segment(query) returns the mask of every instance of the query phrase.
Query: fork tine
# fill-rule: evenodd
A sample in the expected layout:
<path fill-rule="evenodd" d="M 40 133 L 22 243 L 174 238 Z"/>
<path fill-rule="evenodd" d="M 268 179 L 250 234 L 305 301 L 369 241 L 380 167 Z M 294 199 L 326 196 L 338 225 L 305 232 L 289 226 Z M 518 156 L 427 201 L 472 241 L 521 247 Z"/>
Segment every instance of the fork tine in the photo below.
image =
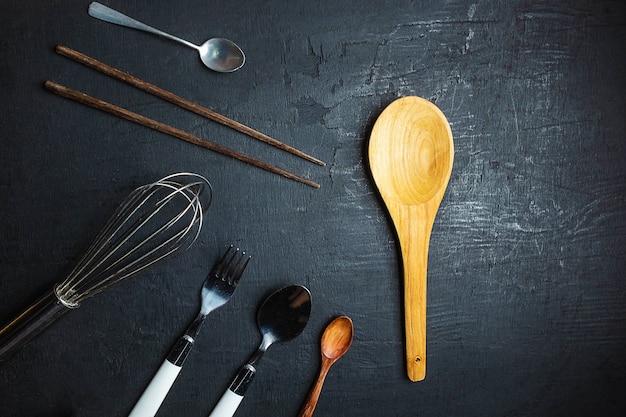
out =
<path fill-rule="evenodd" d="M 248 265 L 249 261 L 250 263 L 251 256 L 247 256 L 247 258 L 241 267 L 238 267 L 245 256 L 246 258 L 246 254 L 247 253 L 243 252 L 237 263 L 231 270 L 232 274 L 231 273 L 228 280 L 233 284 L 237 285 L 240 279 Z"/>
<path fill-rule="evenodd" d="M 246 255 L 245 251 L 240 253 L 240 249 L 230 245 L 222 257 L 215 266 L 213 270 L 213 276 L 218 279 L 225 281 L 232 285 L 236 285 L 243 274 L 251 258 L 249 255 L 242 266 L 241 264 Z"/>
<path fill-rule="evenodd" d="M 131 413 L 133 415 L 146 415 L 146 404 L 150 404 L 148 415 L 155 415 L 162 402 L 178 374 L 189 353 L 195 344 L 195 340 L 208 314 L 227 303 L 233 294 L 243 273 L 251 259 L 249 255 L 245 261 L 246 253 L 231 245 L 211 270 L 203 283 L 200 294 L 201 302 L 200 310 L 183 335 L 178 340 L 171 350 L 163 364 Z"/>
<path fill-rule="evenodd" d="M 212 273 L 215 277 L 221 277 L 227 269 L 229 264 L 231 263 L 234 257 L 237 253 L 238 249 L 235 249 L 233 245 L 230 245 L 226 251 L 222 256 L 219 261 L 215 264 L 213 268 Z M 234 249 L 234 252 L 227 262 L 227 259 L 232 250 Z"/>

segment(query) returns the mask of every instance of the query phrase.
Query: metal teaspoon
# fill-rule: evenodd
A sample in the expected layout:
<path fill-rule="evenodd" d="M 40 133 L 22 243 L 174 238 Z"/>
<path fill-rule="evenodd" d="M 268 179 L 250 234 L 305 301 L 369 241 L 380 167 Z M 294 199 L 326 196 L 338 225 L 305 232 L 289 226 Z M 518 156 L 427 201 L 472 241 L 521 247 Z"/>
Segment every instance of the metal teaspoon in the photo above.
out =
<path fill-rule="evenodd" d="M 197 50 L 204 65 L 217 72 L 234 72 L 243 66 L 245 62 L 245 56 L 243 52 L 236 44 L 229 40 L 222 38 L 211 38 L 201 45 L 197 45 L 149 26 L 97 2 L 92 2 L 89 6 L 88 12 L 90 16 L 103 21 L 143 31 L 161 36 Z"/>

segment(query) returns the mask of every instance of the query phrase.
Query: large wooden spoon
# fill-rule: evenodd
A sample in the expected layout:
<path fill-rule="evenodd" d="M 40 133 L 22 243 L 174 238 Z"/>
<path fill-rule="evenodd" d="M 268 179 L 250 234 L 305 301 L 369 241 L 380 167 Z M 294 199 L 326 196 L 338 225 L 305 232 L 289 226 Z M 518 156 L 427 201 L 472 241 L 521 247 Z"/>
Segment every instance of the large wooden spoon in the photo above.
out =
<path fill-rule="evenodd" d="M 410 380 L 419 381 L 425 379 L 426 369 L 426 278 L 429 241 L 435 217 L 449 180 L 453 164 L 454 150 L 451 129 L 443 113 L 433 103 L 418 97 L 404 97 L 393 102 L 384 110 L 375 123 L 371 135 L 369 146 L 369 159 L 372 175 L 396 229 L 401 250 L 404 274 L 404 302 L 407 372 Z"/>
<path fill-rule="evenodd" d="M 321 339 L 321 349 L 322 363 L 318 377 L 309 394 L 300 412 L 299 417 L 311 417 L 317 404 L 325 378 L 331 366 L 346 353 L 351 346 L 354 332 L 352 320 L 346 316 L 339 316 L 330 323 L 326 328 Z"/>

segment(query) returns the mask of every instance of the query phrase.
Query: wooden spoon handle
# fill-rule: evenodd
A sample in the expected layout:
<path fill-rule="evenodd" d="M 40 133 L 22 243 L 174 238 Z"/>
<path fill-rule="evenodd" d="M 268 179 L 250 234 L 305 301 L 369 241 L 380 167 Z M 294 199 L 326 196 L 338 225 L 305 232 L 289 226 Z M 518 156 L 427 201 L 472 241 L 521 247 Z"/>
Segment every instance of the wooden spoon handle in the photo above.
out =
<path fill-rule="evenodd" d="M 428 245 L 417 248 L 411 249 L 411 255 L 405 256 L 404 277 L 404 297 L 405 319 L 406 354 L 407 373 L 410 380 L 415 382 L 425 379 L 426 368 L 426 275 Z"/>
<path fill-rule="evenodd" d="M 299 417 L 311 417 L 316 407 L 322 388 L 324 381 L 329 370 L 331 365 L 331 363 L 325 359 L 323 359 L 321 368 L 317 379 L 315 383 L 311 389 L 307 398 L 298 416 Z"/>
<path fill-rule="evenodd" d="M 426 371 L 426 351 L 427 273 L 428 251 L 431 232 L 433 223 L 423 211 L 427 210 L 427 205 L 410 207 L 404 206 L 402 210 L 404 219 L 421 219 L 421 221 L 414 221 L 395 222 L 403 258 L 405 326 L 406 350 L 406 359 L 407 373 L 410 380 L 414 382 L 425 379 Z M 422 211 L 418 214 L 414 211 Z"/>

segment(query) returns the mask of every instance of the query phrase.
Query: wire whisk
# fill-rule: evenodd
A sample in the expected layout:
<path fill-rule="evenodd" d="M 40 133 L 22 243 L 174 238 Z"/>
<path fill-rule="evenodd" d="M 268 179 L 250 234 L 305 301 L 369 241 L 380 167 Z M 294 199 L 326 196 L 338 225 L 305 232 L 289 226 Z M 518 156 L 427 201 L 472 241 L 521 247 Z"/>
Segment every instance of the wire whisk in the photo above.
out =
<path fill-rule="evenodd" d="M 189 248 L 196 240 L 201 230 L 204 213 L 212 200 L 212 188 L 207 179 L 197 174 L 189 173 L 177 173 L 140 187 L 131 192 L 110 217 L 68 276 L 31 306 L 0 330 L 0 362 L 6 360 L 66 312 L 79 306 L 82 301 L 165 260 Z"/>

